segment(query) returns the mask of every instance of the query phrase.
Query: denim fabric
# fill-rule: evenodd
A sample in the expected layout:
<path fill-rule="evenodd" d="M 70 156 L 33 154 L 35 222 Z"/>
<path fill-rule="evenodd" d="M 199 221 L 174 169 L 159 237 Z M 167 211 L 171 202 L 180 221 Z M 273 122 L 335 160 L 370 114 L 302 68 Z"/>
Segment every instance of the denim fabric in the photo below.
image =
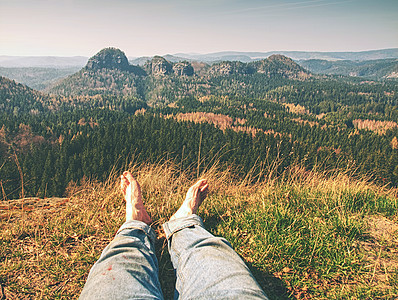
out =
<path fill-rule="evenodd" d="M 170 256 L 177 275 L 177 279 L 175 295 L 175 299 L 267 299 L 242 259 L 236 254 L 229 243 L 223 238 L 215 237 L 204 229 L 201 218 L 195 214 L 185 218 L 177 219 L 168 222 L 163 225 L 168 241 Z M 130 221 L 123 224 L 117 233 L 114 239 L 103 251 L 99 259 L 91 269 L 85 285 L 79 299 L 163 299 L 158 276 L 158 264 L 154 249 L 155 233 L 148 225 L 139 221 Z"/>
<path fill-rule="evenodd" d="M 250 271 L 243 261 L 232 248 L 229 242 L 222 238 L 213 236 L 207 230 L 203 228 L 203 223 L 200 217 L 196 215 L 192 215 L 186 218 L 176 219 L 168 222 L 163 225 L 168 241 L 170 256 L 177 275 L 176 289 L 175 298 L 186 299 L 267 299 L 265 294 L 257 283 Z"/>
<path fill-rule="evenodd" d="M 158 276 L 158 262 L 155 254 L 154 243 L 156 236 L 154 231 L 149 226 L 142 222 L 133 220 L 123 224 L 112 241 L 103 251 L 99 259 L 92 267 L 89 274 L 85 285 L 79 299 L 105 299 L 109 300 L 116 299 L 163 299 L 162 293 Z"/>

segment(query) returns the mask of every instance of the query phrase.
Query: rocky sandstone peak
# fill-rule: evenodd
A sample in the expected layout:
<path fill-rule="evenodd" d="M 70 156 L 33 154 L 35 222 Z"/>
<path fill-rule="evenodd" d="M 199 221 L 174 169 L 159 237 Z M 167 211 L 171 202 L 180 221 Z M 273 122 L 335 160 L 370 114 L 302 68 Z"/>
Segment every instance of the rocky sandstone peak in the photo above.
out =
<path fill-rule="evenodd" d="M 255 70 L 249 65 L 248 64 L 237 61 L 225 61 L 223 62 L 217 63 L 213 65 L 212 66 L 209 71 L 210 75 L 221 75 L 240 74 L 251 74 L 255 72 Z"/>
<path fill-rule="evenodd" d="M 174 64 L 173 69 L 175 75 L 178 76 L 191 76 L 194 74 L 194 70 L 192 66 L 189 62 L 181 62 Z"/>
<path fill-rule="evenodd" d="M 248 63 L 244 63 L 239 61 L 225 61 L 213 64 L 209 70 L 209 75 L 218 76 L 224 76 L 234 74 L 248 75 L 256 73 L 264 74 L 270 76 L 275 76 L 273 75 L 282 76 L 288 78 L 306 78 L 310 76 L 309 72 L 304 69 L 291 59 L 285 56 L 276 54 L 278 55 L 273 55 L 266 59 L 261 60 Z"/>
<path fill-rule="evenodd" d="M 210 68 L 209 73 L 213 75 L 229 75 L 233 73 L 233 67 L 231 63 L 229 62 L 223 62 L 215 64 Z"/>
<path fill-rule="evenodd" d="M 98 70 L 103 68 L 110 69 L 116 69 L 124 71 L 130 70 L 130 66 L 127 58 L 124 52 L 118 49 L 114 48 L 105 48 L 89 59 L 89 60 L 85 68 L 89 70 Z"/>
<path fill-rule="evenodd" d="M 172 64 L 164 58 L 159 56 L 155 56 L 151 61 L 146 64 L 146 68 L 148 72 L 155 76 L 159 76 L 168 75 L 172 72 Z"/>
<path fill-rule="evenodd" d="M 288 78 L 307 78 L 311 74 L 291 59 L 283 55 L 275 54 L 265 59 L 251 63 L 249 64 L 256 69 L 258 73 L 266 74 L 270 76 L 277 75 L 282 76 Z"/>
<path fill-rule="evenodd" d="M 266 59 L 269 61 L 278 61 L 288 63 L 294 63 L 294 61 L 290 58 L 280 54 L 275 54 L 270 56 Z"/>

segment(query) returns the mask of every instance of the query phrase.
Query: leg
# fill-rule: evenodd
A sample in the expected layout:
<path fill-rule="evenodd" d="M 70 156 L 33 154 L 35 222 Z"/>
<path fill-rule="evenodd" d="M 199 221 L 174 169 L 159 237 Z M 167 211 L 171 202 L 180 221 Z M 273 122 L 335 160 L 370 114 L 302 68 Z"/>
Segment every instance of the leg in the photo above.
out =
<path fill-rule="evenodd" d="M 146 299 L 163 299 L 158 276 L 158 264 L 154 249 L 154 242 L 156 238 L 154 231 L 148 225 L 152 222 L 143 204 L 140 187 L 138 183 L 129 172 L 124 172 L 121 178 L 121 189 L 126 201 L 126 221 L 121 227 L 113 240 L 103 251 L 99 259 L 91 269 L 86 283 L 80 296 L 80 299 L 129 299 L 133 298 Z"/>
<path fill-rule="evenodd" d="M 197 209 L 207 194 L 208 186 L 205 180 L 201 180 L 191 187 L 188 191 L 186 199 L 176 214 L 171 217 L 170 221 L 164 224 L 164 228 L 168 242 L 172 263 L 177 272 L 176 296 L 185 299 L 216 299 L 220 298 L 237 299 L 267 299 L 265 294 L 261 289 L 245 264 L 225 239 L 214 236 L 204 229 L 202 221 L 200 217 L 196 215 Z"/>

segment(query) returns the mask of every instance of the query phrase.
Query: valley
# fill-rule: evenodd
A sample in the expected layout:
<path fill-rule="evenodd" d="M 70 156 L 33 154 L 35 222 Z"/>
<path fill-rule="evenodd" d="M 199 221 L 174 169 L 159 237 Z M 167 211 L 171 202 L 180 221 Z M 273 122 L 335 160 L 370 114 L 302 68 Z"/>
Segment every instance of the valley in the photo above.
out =
<path fill-rule="evenodd" d="M 307 71 L 289 58 L 279 55 L 248 63 L 224 61 L 208 66 L 188 62 L 171 62 L 162 57 L 155 57 L 141 66 L 131 65 L 123 52 L 114 48 L 106 48 L 90 58 L 85 67 L 41 92 L 34 90 L 3 77 L 0 81 L 0 101 L 2 126 L 0 136 L 2 198 L 10 199 L 25 196 L 62 196 L 69 184 L 88 177 L 100 180 L 105 180 L 113 168 L 123 168 L 123 158 L 134 156 L 137 161 L 171 160 L 182 167 L 192 168 L 192 175 L 216 162 L 224 168 L 234 167 L 240 177 L 252 171 L 254 176 L 262 178 L 265 166 L 278 161 L 277 172 L 281 174 L 291 165 L 301 165 L 308 169 L 330 170 L 350 168 L 355 176 L 365 175 L 379 184 L 394 186 L 398 184 L 397 128 L 398 118 L 398 88 L 395 81 L 371 81 L 358 78 L 317 75 Z"/>

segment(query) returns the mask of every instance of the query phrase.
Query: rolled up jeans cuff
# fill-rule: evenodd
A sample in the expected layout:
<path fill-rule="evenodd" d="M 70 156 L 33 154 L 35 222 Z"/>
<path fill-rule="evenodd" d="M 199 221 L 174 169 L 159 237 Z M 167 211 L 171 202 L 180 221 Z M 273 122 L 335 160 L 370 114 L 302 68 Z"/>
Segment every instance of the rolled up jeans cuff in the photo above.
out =
<path fill-rule="evenodd" d="M 163 224 L 163 228 L 165 232 L 167 240 L 169 240 L 172 235 L 177 232 L 185 228 L 191 227 L 197 225 L 201 227 L 204 227 L 202 219 L 197 215 L 193 214 L 187 217 L 174 219 L 167 222 Z"/>
<path fill-rule="evenodd" d="M 145 223 L 141 221 L 135 220 L 129 220 L 131 221 L 126 221 L 120 228 L 117 232 L 116 235 L 131 235 L 129 230 L 139 229 L 137 230 L 142 230 L 149 238 L 152 243 L 155 243 L 156 238 L 156 234 L 154 230 L 148 225 Z"/>

